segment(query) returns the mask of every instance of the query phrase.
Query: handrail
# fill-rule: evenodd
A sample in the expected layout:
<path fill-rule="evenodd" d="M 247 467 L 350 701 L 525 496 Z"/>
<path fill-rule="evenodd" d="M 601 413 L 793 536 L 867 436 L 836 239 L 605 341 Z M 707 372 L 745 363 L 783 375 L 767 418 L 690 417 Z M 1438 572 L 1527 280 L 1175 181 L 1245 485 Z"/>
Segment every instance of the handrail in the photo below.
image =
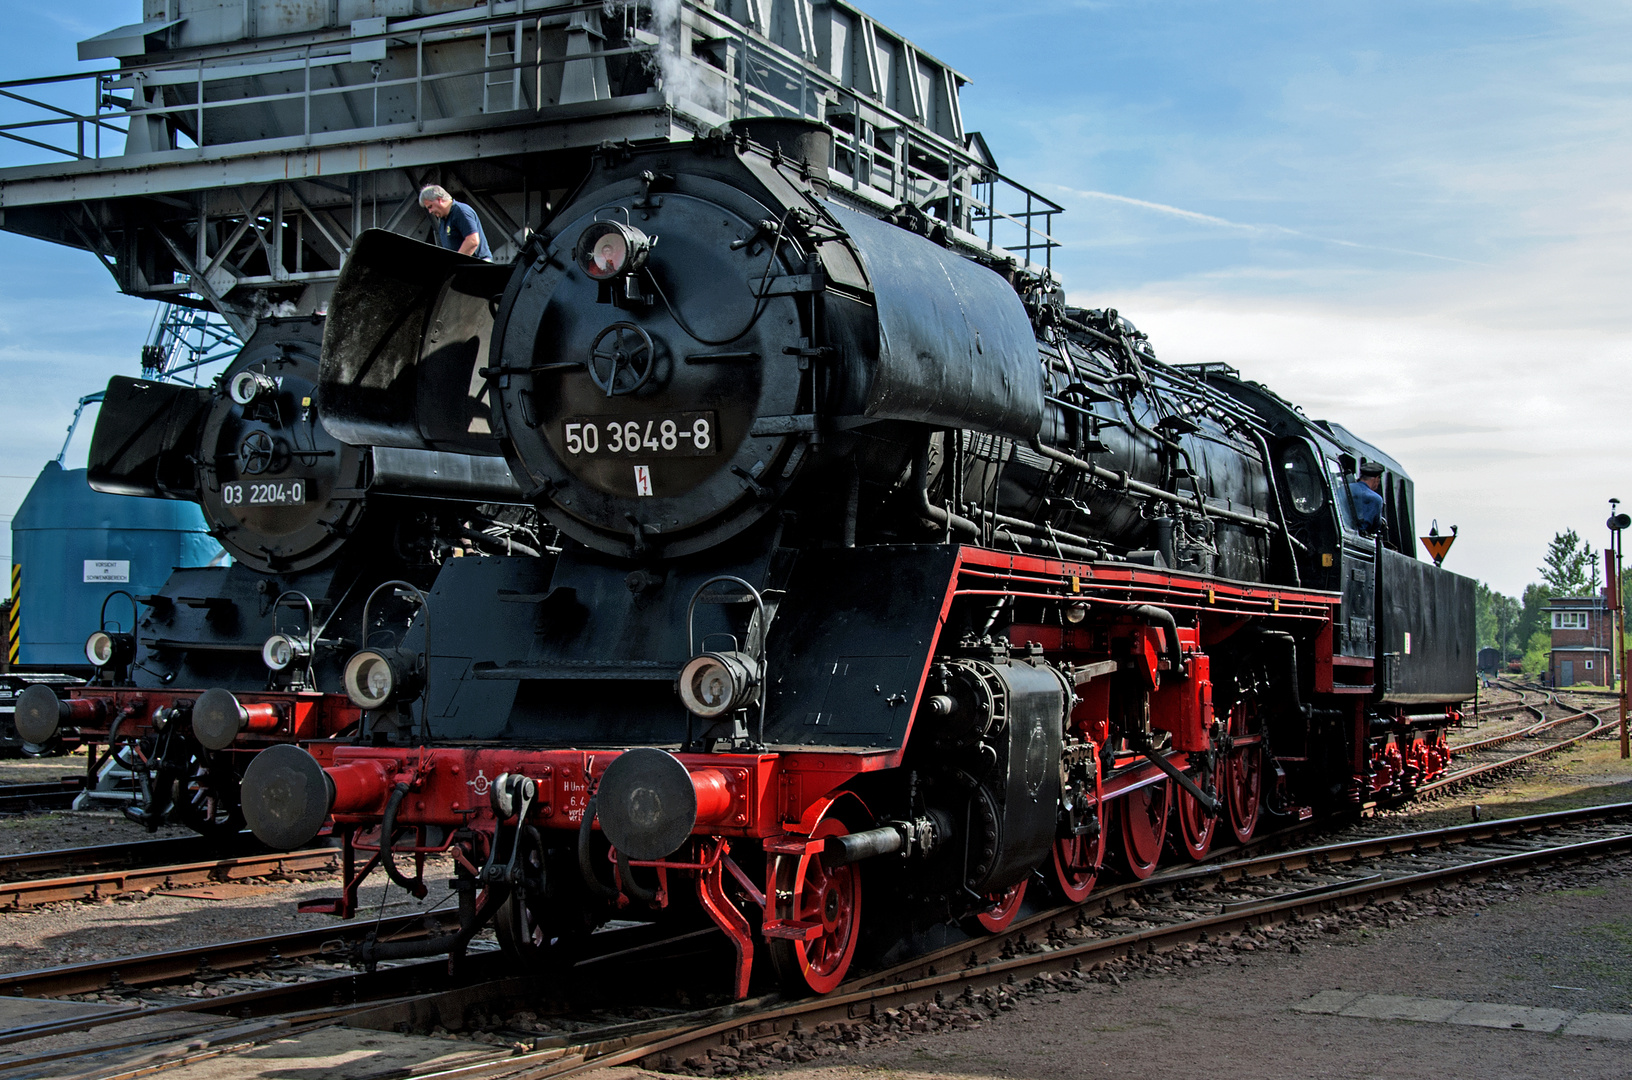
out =
<path fill-rule="evenodd" d="M 365 36 L 326 31 L 294 42 L 259 42 L 185 56 L 162 55 L 118 68 L 0 82 L 0 98 L 50 115 L 0 123 L 0 139 L 80 161 L 104 159 L 103 131 L 130 136 L 134 120 L 157 121 L 191 144 L 167 152 L 250 152 L 269 140 L 257 137 L 208 142 L 210 119 L 225 110 L 299 103 L 301 119 L 270 138 L 314 138 L 314 103 L 368 96 L 356 127 L 341 126 L 323 132 L 326 142 L 342 134 L 410 124 L 422 131 L 428 121 L 425 89 L 454 80 L 483 80 L 482 117 L 520 117 L 539 112 L 537 80 L 529 102 L 520 95 L 527 77 L 574 62 L 653 54 L 662 43 L 642 30 L 621 46 L 575 55 L 544 55 L 542 31 L 578 11 L 604 10 L 598 1 L 531 10 L 516 2 L 511 10 L 452 19 L 437 15 L 434 25 L 396 26 Z M 690 59 L 700 73 L 721 79 L 726 114 L 823 116 L 823 102 L 836 100 L 857 122 L 847 130 L 836 125 L 831 168 L 836 187 L 879 201 L 913 202 L 951 230 L 960 246 L 1012 254 L 1051 267 L 1052 250 L 1062 244 L 1052 232 L 1053 217 L 1065 207 L 1006 177 L 955 139 L 928 126 L 928 118 L 902 113 L 873 91 L 850 85 L 782 46 L 739 24 L 728 37 L 740 50 L 731 71 L 720 70 L 699 55 Z M 427 71 L 426 45 L 491 32 L 519 33 L 534 32 L 535 46 L 523 53 L 519 35 L 504 62 L 479 49 L 481 63 L 446 71 Z M 95 103 L 89 114 L 12 91 L 90 81 Z M 287 73 L 292 89 L 207 101 L 212 85 Z M 379 62 L 352 58 L 357 46 L 383 42 L 412 73 L 381 79 Z M 312 86 L 313 67 L 351 68 L 371 63 L 374 78 L 348 85 Z M 155 81 L 194 100 L 146 103 L 142 86 Z M 381 93 L 411 88 L 394 107 L 402 111 L 381 124 L 378 110 Z M 488 109 L 485 91 L 495 78 L 514 85 L 500 109 Z M 875 117 L 894 126 L 883 147 L 872 131 Z M 61 145 L 46 141 L 71 126 L 76 134 Z M 998 229 L 1018 231 L 1015 244 L 1002 242 Z M 999 207 L 999 195 L 1005 192 L 1023 205 Z M 709 12 L 723 30 L 734 22 Z M 131 100 L 114 94 L 132 90 Z M 919 166 L 927 158 L 934 173 Z"/>

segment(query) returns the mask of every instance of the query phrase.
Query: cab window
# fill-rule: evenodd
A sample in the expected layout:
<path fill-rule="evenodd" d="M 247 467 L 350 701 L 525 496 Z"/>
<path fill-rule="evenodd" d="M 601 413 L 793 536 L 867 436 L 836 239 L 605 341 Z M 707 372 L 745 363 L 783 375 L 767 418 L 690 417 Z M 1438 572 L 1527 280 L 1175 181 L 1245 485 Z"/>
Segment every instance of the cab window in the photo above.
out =
<path fill-rule="evenodd" d="M 1283 484 L 1292 508 L 1300 514 L 1309 515 L 1316 513 L 1325 505 L 1326 487 L 1314 455 L 1307 445 L 1301 442 L 1291 442 L 1281 452 L 1279 460 Z"/>
<path fill-rule="evenodd" d="M 1343 528 L 1348 531 L 1357 531 L 1357 526 L 1354 517 L 1352 503 L 1348 493 L 1349 476 L 1345 475 L 1341 462 L 1334 458 L 1326 458 L 1326 467 L 1331 490 L 1340 493 L 1341 497 L 1333 497 Z"/>

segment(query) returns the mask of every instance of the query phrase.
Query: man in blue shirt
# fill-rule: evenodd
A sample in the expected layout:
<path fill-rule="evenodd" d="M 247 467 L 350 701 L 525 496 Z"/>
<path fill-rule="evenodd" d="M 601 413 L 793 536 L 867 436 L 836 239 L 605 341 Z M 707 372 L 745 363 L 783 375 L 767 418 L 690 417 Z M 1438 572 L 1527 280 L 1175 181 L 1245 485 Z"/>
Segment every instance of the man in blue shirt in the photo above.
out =
<path fill-rule="evenodd" d="M 434 184 L 425 186 L 420 193 L 420 203 L 434 219 L 433 230 L 438 246 L 487 261 L 491 261 L 491 252 L 476 214 L 470 206 L 453 200 L 450 194 L 442 187 Z"/>
<path fill-rule="evenodd" d="M 1359 467 L 1359 479 L 1349 483 L 1348 489 L 1357 524 L 1362 534 L 1376 531 L 1385 503 L 1380 491 L 1384 469 L 1380 463 L 1368 460 Z"/>

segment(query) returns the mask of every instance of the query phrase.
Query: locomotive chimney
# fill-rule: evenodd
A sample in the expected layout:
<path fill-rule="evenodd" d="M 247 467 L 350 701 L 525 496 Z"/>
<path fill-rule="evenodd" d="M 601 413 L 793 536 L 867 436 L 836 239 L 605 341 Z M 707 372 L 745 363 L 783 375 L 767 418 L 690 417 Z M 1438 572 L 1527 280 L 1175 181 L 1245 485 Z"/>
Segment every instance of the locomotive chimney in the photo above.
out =
<path fill-rule="evenodd" d="M 768 149 L 781 153 L 783 157 L 808 167 L 811 178 L 824 190 L 830 182 L 828 169 L 833 139 L 832 129 L 825 124 L 800 118 L 758 117 L 738 119 L 731 124 L 733 134 L 748 136 L 750 140 Z"/>

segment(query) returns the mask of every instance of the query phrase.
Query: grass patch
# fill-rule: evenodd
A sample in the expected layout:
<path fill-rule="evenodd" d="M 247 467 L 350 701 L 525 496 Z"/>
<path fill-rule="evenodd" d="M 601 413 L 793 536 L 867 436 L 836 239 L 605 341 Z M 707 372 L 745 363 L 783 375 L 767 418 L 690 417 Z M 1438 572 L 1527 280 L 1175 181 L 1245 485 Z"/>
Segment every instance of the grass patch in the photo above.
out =
<path fill-rule="evenodd" d="M 47 813 L 25 814 L 0 818 L 0 829 L 36 828 L 64 823 L 66 820 L 61 812 L 45 812 Z"/>
<path fill-rule="evenodd" d="M 1606 938 L 1626 947 L 1632 952 L 1632 921 L 1610 921 L 1591 928 L 1587 931 L 1594 936 Z"/>

